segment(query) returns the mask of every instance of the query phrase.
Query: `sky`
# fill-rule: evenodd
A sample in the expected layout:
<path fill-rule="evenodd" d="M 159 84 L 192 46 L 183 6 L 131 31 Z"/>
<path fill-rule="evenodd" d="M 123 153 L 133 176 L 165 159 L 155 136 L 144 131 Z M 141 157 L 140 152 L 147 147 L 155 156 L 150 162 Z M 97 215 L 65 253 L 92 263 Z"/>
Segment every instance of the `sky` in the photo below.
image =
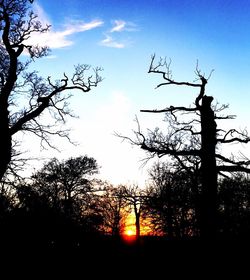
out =
<path fill-rule="evenodd" d="M 52 25 L 49 33 L 33 37 L 32 42 L 49 46 L 51 51 L 48 57 L 36 61 L 33 66 L 45 77 L 60 78 L 64 72 L 68 74 L 72 73 L 74 65 L 81 63 L 102 67 L 103 81 L 89 93 L 74 92 L 70 102 L 70 107 L 78 117 L 67 121 L 67 127 L 72 129 L 71 139 L 79 144 L 75 147 L 63 140 L 55 142 L 61 151 L 40 151 L 39 144 L 34 141 L 32 146 L 28 141 L 28 150 L 33 154 L 37 153 L 44 161 L 54 156 L 60 159 L 88 154 L 87 155 L 95 158 L 100 166 L 100 178 L 115 184 L 133 184 L 144 185 L 152 161 L 142 166 L 145 152 L 115 136 L 115 132 L 127 136 L 132 136 L 137 127 L 135 119 L 137 117 L 143 130 L 161 125 L 164 116 L 141 113 L 140 109 L 161 109 L 171 105 L 176 106 L 187 106 L 192 105 L 197 94 L 195 89 L 186 91 L 182 88 L 168 87 L 154 88 L 162 81 L 160 76 L 148 73 L 151 56 L 155 53 L 157 58 L 166 57 L 172 61 L 171 67 L 175 81 L 194 81 L 197 62 L 201 71 L 207 75 L 214 70 L 206 88 L 206 93 L 213 96 L 215 101 L 230 106 L 224 113 L 236 115 L 236 119 L 221 123 L 222 127 L 250 129 L 250 0 L 244 0 L 123 0 L 38 0 L 32 5 L 42 23 Z M 244 154 L 249 153 L 250 148 L 239 145 Z"/>

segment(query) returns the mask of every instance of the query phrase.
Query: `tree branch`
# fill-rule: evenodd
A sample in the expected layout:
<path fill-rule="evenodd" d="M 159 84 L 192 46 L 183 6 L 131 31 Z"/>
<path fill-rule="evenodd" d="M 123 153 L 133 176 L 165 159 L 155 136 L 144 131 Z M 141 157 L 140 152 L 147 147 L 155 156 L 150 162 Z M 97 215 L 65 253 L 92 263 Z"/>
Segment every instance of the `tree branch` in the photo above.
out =
<path fill-rule="evenodd" d="M 250 136 L 249 138 L 246 131 L 242 132 L 240 132 L 235 129 L 230 129 L 224 136 L 223 138 L 217 138 L 217 142 L 224 143 L 234 143 L 232 142 L 246 143 L 250 142 Z M 238 134 L 240 136 L 238 137 L 234 137 L 234 134 Z M 233 138 L 227 139 L 227 138 L 229 136 Z M 240 138 L 241 137 L 243 138 Z"/>
<path fill-rule="evenodd" d="M 173 150 L 170 148 L 160 149 L 153 147 L 148 146 L 144 141 L 140 146 L 141 146 L 141 148 L 152 153 L 158 155 L 156 156 L 161 157 L 165 155 L 178 156 L 200 156 L 200 151 L 195 149 L 185 150 Z"/>
<path fill-rule="evenodd" d="M 32 96 L 37 94 L 37 104 L 31 105 L 31 109 L 29 111 L 25 110 L 22 116 L 14 123 L 10 129 L 11 135 L 13 135 L 24 128 L 24 125 L 38 117 L 46 108 L 51 107 L 55 108 L 57 112 L 61 115 L 61 119 L 63 120 L 63 115 L 69 115 L 69 112 L 67 112 L 63 109 L 57 108 L 56 104 L 63 101 L 67 97 L 60 99 L 56 100 L 56 96 L 58 96 L 61 92 L 66 91 L 78 89 L 84 92 L 90 91 L 92 87 L 97 85 L 102 79 L 98 72 L 102 70 L 101 68 L 96 68 L 95 73 L 95 78 L 92 80 L 92 76 L 88 77 L 85 83 L 84 77 L 85 71 L 90 68 L 85 65 L 81 68 L 79 64 L 75 69 L 75 73 L 73 75 L 72 81 L 77 84 L 70 85 L 68 84 L 69 80 L 68 76 L 64 73 L 64 79 L 61 79 L 61 84 L 55 83 L 54 85 L 51 81 L 50 77 L 47 78 L 48 84 L 47 86 L 44 81 L 36 76 L 34 73 L 28 76 L 27 81 L 31 84 L 32 88 L 30 89 Z M 52 91 L 49 93 L 50 89 Z M 77 79 L 77 83 L 75 82 Z"/>
<path fill-rule="evenodd" d="M 240 161 L 235 161 L 231 159 L 229 159 L 219 154 L 214 155 L 217 156 L 215 157 L 223 161 L 224 162 L 226 162 L 236 166 L 241 166 L 246 165 L 246 166 L 250 164 L 250 160 Z"/>
<path fill-rule="evenodd" d="M 195 101 L 196 109 L 199 109 L 201 105 L 199 104 L 201 100 L 205 94 L 205 87 L 207 83 L 207 82 L 211 75 L 213 71 L 213 69 L 207 79 L 204 74 L 203 76 L 198 68 L 198 64 L 196 67 L 196 72 L 195 72 L 201 82 L 201 83 L 180 82 L 176 82 L 172 77 L 172 73 L 170 69 L 171 61 L 168 64 L 165 57 L 165 59 L 160 58 L 158 64 L 154 65 L 155 59 L 155 54 L 151 57 L 151 61 L 148 73 L 154 73 L 161 74 L 163 78 L 166 82 L 161 83 L 156 86 L 156 88 L 158 88 L 165 85 L 175 85 L 180 86 L 199 87 L 200 89 L 199 95 L 197 97 Z M 159 69 L 163 68 L 163 67 L 167 69 L 164 71 Z"/>
<path fill-rule="evenodd" d="M 163 113 L 170 112 L 172 113 L 177 111 L 181 111 L 192 112 L 197 111 L 197 108 L 193 108 L 181 107 L 183 106 L 178 107 L 170 106 L 170 107 L 160 110 L 140 110 L 140 112 L 155 113 Z"/>
<path fill-rule="evenodd" d="M 217 166 L 218 173 L 219 172 L 241 172 L 250 173 L 250 169 L 242 166 L 227 166 L 223 165 L 221 166 Z"/>
<path fill-rule="evenodd" d="M 200 84 L 185 82 L 178 82 L 174 81 L 172 77 L 172 73 L 170 69 L 171 61 L 168 64 L 165 58 L 164 60 L 161 58 L 156 66 L 154 66 L 155 54 L 151 57 L 151 61 L 148 73 L 154 73 L 161 74 L 164 80 L 168 81 L 157 85 L 156 88 L 158 88 L 164 85 L 168 85 L 170 84 L 177 85 L 181 85 L 194 87 L 198 87 L 202 86 Z M 158 70 L 163 67 L 167 68 L 166 69 L 166 71 Z"/>

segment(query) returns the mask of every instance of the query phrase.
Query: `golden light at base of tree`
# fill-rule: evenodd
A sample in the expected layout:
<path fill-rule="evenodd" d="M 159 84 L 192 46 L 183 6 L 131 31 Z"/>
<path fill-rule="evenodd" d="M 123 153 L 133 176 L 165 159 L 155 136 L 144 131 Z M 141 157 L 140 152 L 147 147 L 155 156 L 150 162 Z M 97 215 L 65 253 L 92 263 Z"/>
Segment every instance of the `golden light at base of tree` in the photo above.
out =
<path fill-rule="evenodd" d="M 136 235 L 135 218 L 133 214 L 132 213 L 128 215 L 125 222 L 125 226 L 123 232 L 124 239 L 128 239 L 125 237 L 132 237 Z"/>
<path fill-rule="evenodd" d="M 126 219 L 124 230 L 122 235 L 131 236 L 136 236 L 135 215 L 134 217 L 134 215 L 132 212 Z M 152 230 L 150 227 L 150 223 L 149 219 L 141 219 L 140 224 L 140 235 L 152 235 Z"/>

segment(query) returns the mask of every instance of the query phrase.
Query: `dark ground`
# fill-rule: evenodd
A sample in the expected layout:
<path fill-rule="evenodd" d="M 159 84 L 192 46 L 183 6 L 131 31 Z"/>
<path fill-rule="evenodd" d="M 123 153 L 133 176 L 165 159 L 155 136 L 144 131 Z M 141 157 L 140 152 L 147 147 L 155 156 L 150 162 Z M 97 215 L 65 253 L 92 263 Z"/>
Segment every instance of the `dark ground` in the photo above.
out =
<path fill-rule="evenodd" d="M 2 247 L 0 267 L 2 272 L 6 269 L 10 277 L 2 278 L 0 274 L 0 279 L 19 279 L 21 276 L 26 278 L 37 279 L 106 279 L 110 278 L 121 279 L 141 279 L 146 276 L 146 279 L 177 279 L 184 274 L 185 278 L 196 277 L 200 279 L 214 279 L 219 277 L 218 272 L 224 280 L 226 273 L 233 275 L 237 272 L 237 279 L 244 279 L 239 275 L 249 268 L 250 254 L 248 241 L 229 241 L 203 242 L 196 240 L 172 241 L 159 237 L 143 237 L 137 242 L 125 242 L 121 239 L 117 239 L 102 236 L 104 237 L 86 238 L 81 243 L 73 246 L 52 246 L 48 247 L 39 245 L 25 246 L 20 245 L 7 248 L 7 246 Z M 174 274 L 176 277 L 166 277 Z M 14 274 L 19 276 L 14 277 Z"/>

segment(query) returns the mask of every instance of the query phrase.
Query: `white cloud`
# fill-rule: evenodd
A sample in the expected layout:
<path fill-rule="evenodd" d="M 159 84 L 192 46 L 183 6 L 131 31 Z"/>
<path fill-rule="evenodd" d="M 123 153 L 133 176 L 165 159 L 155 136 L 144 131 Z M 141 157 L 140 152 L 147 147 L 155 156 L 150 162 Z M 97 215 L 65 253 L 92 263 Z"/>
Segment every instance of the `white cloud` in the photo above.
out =
<path fill-rule="evenodd" d="M 44 58 L 49 59 L 54 59 L 58 57 L 55 55 L 49 55 Z"/>
<path fill-rule="evenodd" d="M 134 24 L 130 22 L 127 22 L 123 20 L 115 20 L 112 22 L 113 26 L 105 35 L 105 39 L 103 39 L 100 43 L 100 45 L 107 47 L 118 48 L 124 48 L 130 43 L 128 42 L 124 43 L 124 41 L 122 42 L 113 37 L 115 36 L 114 33 L 120 33 L 124 31 L 136 31 L 135 24 Z M 112 32 L 112 36 L 110 35 Z"/>
<path fill-rule="evenodd" d="M 28 44 L 43 46 L 47 46 L 52 49 L 66 47 L 74 44 L 74 42 L 70 39 L 68 37 L 73 34 L 87 31 L 101 26 L 105 23 L 101 20 L 95 19 L 89 22 L 77 21 L 72 21 L 66 25 L 62 30 L 53 30 L 53 25 L 42 8 L 37 3 L 34 10 L 37 15 L 39 20 L 44 26 L 47 24 L 52 26 L 51 30 L 46 33 L 40 34 L 33 34 L 27 41 Z"/>
<path fill-rule="evenodd" d="M 136 31 L 136 26 L 135 24 L 131 22 L 127 22 L 123 20 L 114 20 L 113 23 L 114 26 L 113 27 L 110 31 L 110 33 L 116 32 L 129 31 Z"/>
<path fill-rule="evenodd" d="M 99 20 L 94 20 L 88 23 L 82 23 L 84 24 L 80 25 L 80 28 L 78 32 L 81 32 L 89 30 L 102 26 L 104 23 L 103 21 Z"/>
<path fill-rule="evenodd" d="M 110 30 L 111 34 L 113 32 L 120 32 L 124 30 L 126 25 L 126 22 L 122 20 L 115 20 L 114 22 L 115 26 Z"/>
<path fill-rule="evenodd" d="M 28 44 L 33 44 L 41 46 L 47 46 L 53 49 L 66 47 L 74 44 L 74 42 L 67 37 L 76 33 L 82 32 L 96 28 L 102 25 L 104 23 L 100 20 L 92 20 L 91 22 L 85 23 L 80 23 L 80 22 L 68 25 L 65 29 L 60 31 L 56 31 L 52 30 L 46 33 L 40 34 L 35 34 L 29 39 L 27 41 Z"/>
<path fill-rule="evenodd" d="M 65 36 L 67 36 L 76 33 L 80 32 L 84 32 L 101 26 L 102 24 L 103 26 L 103 21 L 99 20 L 95 19 L 97 20 L 92 20 L 91 22 L 85 23 L 81 21 L 72 21 L 72 22 L 67 24 L 64 30 L 60 32 Z"/>
<path fill-rule="evenodd" d="M 100 44 L 100 45 L 108 47 L 117 48 L 124 48 L 125 46 L 125 44 L 121 43 L 118 42 L 114 40 L 111 36 L 107 35 L 106 34 L 106 38 L 101 41 Z"/>

